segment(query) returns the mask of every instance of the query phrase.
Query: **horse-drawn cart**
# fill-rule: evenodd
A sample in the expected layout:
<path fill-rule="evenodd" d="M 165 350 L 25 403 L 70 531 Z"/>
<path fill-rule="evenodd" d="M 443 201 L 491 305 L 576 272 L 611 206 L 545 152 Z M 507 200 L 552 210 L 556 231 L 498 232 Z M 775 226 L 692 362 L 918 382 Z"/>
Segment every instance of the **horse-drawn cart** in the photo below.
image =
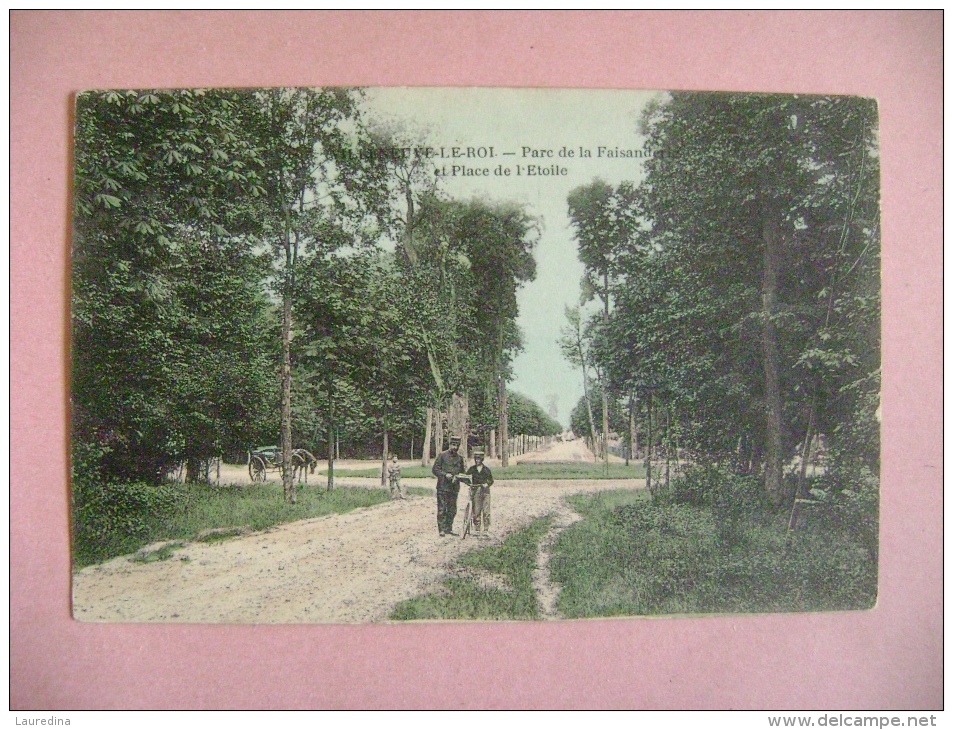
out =
<path fill-rule="evenodd" d="M 282 473 L 283 465 L 282 450 L 277 446 L 267 446 L 256 448 L 248 452 L 248 469 L 250 478 L 254 482 L 266 482 L 268 471 Z M 293 479 L 307 483 L 308 473 L 314 473 L 318 460 L 308 451 L 304 449 L 293 449 L 291 459 Z"/>

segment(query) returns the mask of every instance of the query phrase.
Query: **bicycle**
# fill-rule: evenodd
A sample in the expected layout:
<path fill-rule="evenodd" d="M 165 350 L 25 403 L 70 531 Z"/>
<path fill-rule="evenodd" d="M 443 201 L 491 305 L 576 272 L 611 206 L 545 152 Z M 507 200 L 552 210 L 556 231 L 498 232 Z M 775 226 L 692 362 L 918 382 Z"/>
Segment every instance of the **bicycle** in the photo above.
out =
<path fill-rule="evenodd" d="M 472 485 L 472 481 L 468 476 L 458 475 L 454 477 L 454 481 L 467 486 L 468 498 L 467 504 L 464 511 L 464 523 L 461 532 L 461 539 L 465 539 L 469 533 L 473 524 L 472 491 L 470 488 Z"/>

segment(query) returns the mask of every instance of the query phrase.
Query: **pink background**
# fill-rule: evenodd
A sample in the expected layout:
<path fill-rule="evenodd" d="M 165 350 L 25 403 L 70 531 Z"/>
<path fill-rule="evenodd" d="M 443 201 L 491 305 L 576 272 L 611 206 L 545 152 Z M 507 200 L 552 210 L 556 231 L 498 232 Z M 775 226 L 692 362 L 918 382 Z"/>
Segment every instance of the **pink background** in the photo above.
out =
<path fill-rule="evenodd" d="M 942 12 L 578 12 L 23 12 L 11 12 L 11 652 L 11 709 L 191 708 L 350 708 L 937 709 L 942 707 L 942 460 L 941 382 Z M 875 96 L 880 100 L 883 189 L 884 370 L 881 576 L 879 606 L 870 612 L 518 624 L 328 626 L 98 625 L 76 623 L 70 619 L 66 410 L 71 94 L 86 88 L 304 85 L 605 86 L 609 87 L 835 93 Z"/>

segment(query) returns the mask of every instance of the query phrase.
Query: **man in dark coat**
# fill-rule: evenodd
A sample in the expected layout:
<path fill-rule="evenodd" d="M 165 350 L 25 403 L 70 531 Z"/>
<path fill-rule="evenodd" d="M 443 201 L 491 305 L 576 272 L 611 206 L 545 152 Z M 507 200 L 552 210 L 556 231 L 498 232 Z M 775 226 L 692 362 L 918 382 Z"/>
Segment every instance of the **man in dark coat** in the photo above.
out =
<path fill-rule="evenodd" d="M 457 535 L 452 530 L 457 508 L 457 503 L 460 486 L 458 478 L 466 472 L 466 462 L 458 452 L 460 441 L 460 437 L 451 437 L 448 450 L 440 453 L 436 459 L 432 468 L 432 472 L 437 478 L 437 516 L 438 530 L 441 537 L 448 535 Z"/>

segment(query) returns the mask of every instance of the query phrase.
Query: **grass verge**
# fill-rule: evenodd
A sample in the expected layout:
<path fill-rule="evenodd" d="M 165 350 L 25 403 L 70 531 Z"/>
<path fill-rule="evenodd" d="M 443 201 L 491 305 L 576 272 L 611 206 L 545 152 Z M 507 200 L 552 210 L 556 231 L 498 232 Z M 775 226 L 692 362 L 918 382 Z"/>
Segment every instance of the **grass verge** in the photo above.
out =
<path fill-rule="evenodd" d="M 284 501 L 281 483 L 267 482 L 248 486 L 189 484 L 165 485 L 153 488 L 163 494 L 162 507 L 129 519 L 130 510 L 117 510 L 116 505 L 121 496 L 122 484 L 103 488 L 103 497 L 83 510 L 74 510 L 73 556 L 75 570 L 134 552 L 146 545 L 163 540 L 212 541 L 233 538 L 241 529 L 257 531 L 274 525 L 367 507 L 389 501 L 389 490 L 377 488 L 348 487 L 327 491 L 310 487 L 298 489 L 297 504 L 291 505 Z M 412 488 L 407 492 L 418 495 L 433 494 L 432 489 Z M 137 484 L 140 493 L 148 488 Z M 235 527 L 234 535 L 226 532 Z"/>
<path fill-rule="evenodd" d="M 391 615 L 391 620 L 439 620 L 462 619 L 531 620 L 540 617 L 532 579 L 539 543 L 547 531 L 551 518 L 547 516 L 535 520 L 525 528 L 508 536 L 501 544 L 471 551 L 461 556 L 452 569 L 453 575 L 445 581 L 441 591 L 414 598 L 397 605 Z"/>
<path fill-rule="evenodd" d="M 583 462 L 568 464 L 518 464 L 506 467 L 492 467 L 495 480 L 518 480 L 541 479 L 559 480 L 568 479 L 640 479 L 646 477 L 643 464 L 632 464 L 628 466 L 617 463 L 610 463 L 607 470 L 605 463 L 595 463 Z M 380 468 L 341 470 L 335 468 L 335 478 L 344 477 L 380 477 Z M 401 476 L 407 478 L 433 477 L 430 467 L 411 466 L 402 468 Z M 320 474 L 327 474 L 326 470 Z"/>
<path fill-rule="evenodd" d="M 572 618 L 640 615 L 814 611 L 864 609 L 876 603 L 877 560 L 867 538 L 820 513 L 792 533 L 787 533 L 786 513 L 751 507 L 653 502 L 643 493 L 608 492 L 590 496 L 578 495 L 567 499 L 584 518 L 564 531 L 557 537 L 549 565 L 552 579 L 563 586 L 558 598 L 559 613 Z"/>

